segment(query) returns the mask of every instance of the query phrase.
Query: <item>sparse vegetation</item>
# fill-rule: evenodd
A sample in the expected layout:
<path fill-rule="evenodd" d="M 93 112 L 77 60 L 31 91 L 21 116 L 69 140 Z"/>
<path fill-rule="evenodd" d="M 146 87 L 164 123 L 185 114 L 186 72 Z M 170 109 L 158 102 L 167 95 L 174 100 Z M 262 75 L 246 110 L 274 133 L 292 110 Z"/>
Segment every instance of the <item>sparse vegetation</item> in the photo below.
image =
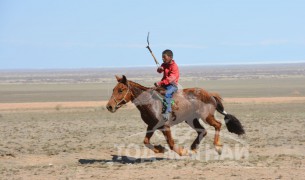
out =
<path fill-rule="evenodd" d="M 213 150 L 213 129 L 205 124 L 208 134 L 200 145 L 199 160 L 186 157 L 180 159 L 171 155 L 169 150 L 165 155 L 160 154 L 155 155 L 146 149 L 143 144 L 146 126 L 140 118 L 140 114 L 136 109 L 127 107 L 122 108 L 116 113 L 109 113 L 105 107 L 100 105 L 93 108 L 68 108 L 60 105 L 52 105 L 51 109 L 0 110 L 0 177 L 11 179 L 119 179 L 129 178 L 146 179 L 216 179 L 220 177 L 227 179 L 256 179 L 260 177 L 267 179 L 302 179 L 305 175 L 303 167 L 305 163 L 304 151 L 305 141 L 304 133 L 305 120 L 304 103 L 229 103 L 225 102 L 226 111 L 238 116 L 245 128 L 246 136 L 242 138 L 231 135 L 237 139 L 246 142 L 249 146 L 249 157 L 245 157 L 235 160 L 230 158 L 205 160 L 209 148 Z M 252 70 L 247 74 L 248 69 L 214 69 L 213 74 L 211 69 L 197 69 L 182 76 L 182 84 L 187 87 L 200 86 L 212 91 L 217 91 L 225 97 L 298 96 L 305 96 L 304 71 L 298 71 L 295 75 L 290 67 L 281 66 L 280 70 L 262 68 L 256 71 Z M 5 79 L 16 83 L 3 85 L 4 80 L 0 78 L 0 103 L 15 102 L 76 101 L 105 100 L 109 99 L 111 89 L 114 85 L 115 78 L 109 73 L 97 82 L 76 83 L 68 81 L 61 81 L 67 76 L 60 74 L 44 83 L 45 74 L 36 84 L 32 82 L 26 85 L 17 83 L 28 81 L 20 76 Z M 177 143 L 189 147 L 197 134 L 185 124 L 180 124 L 172 128 L 174 138 Z M 149 85 L 155 80 L 154 75 L 139 76 L 138 72 L 128 75 L 134 80 Z M 153 144 L 168 147 L 162 133 L 157 132 L 151 140 Z M 236 141 L 226 137 L 222 137 L 222 143 L 234 148 Z M 229 134 L 223 125 L 222 136 Z M 76 77 L 78 82 L 83 82 L 82 78 Z M 122 154 L 118 149 L 123 145 Z M 224 118 L 220 114 L 217 119 Z M 137 151 L 142 152 L 137 157 Z M 282 70 L 286 68 L 285 72 L 281 74 Z M 131 151 L 126 151 L 128 146 Z M 153 161 L 150 157 L 156 157 Z M 143 80 L 148 77 L 149 81 Z"/>
<path fill-rule="evenodd" d="M 57 111 L 61 110 L 62 106 L 63 105 L 59 104 L 55 106 L 55 108 Z"/>

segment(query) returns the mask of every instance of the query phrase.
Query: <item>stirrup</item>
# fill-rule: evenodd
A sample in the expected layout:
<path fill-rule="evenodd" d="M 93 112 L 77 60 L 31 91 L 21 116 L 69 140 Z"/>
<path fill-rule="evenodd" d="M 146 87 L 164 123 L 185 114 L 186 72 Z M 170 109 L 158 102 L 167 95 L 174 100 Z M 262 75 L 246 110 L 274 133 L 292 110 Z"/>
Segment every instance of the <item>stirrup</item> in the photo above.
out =
<path fill-rule="evenodd" d="M 163 120 L 165 121 L 165 122 L 169 120 L 171 116 L 171 113 L 167 112 L 168 113 L 162 113 Z"/>

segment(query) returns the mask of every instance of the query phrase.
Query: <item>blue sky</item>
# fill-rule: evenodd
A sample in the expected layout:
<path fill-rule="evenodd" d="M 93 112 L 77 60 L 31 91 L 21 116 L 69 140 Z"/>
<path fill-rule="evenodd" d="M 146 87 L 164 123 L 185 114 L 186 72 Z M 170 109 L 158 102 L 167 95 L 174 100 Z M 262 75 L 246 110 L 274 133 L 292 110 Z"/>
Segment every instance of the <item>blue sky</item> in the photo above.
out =
<path fill-rule="evenodd" d="M 195 1 L 169 0 L 157 0 L 151 1 L 137 0 L 20 0 L 0 0 L 0 69 L 53 68 L 86 68 L 138 66 L 153 66 L 154 62 L 146 47 L 146 37 L 149 30 L 150 34 L 150 46 L 160 63 L 163 49 L 172 49 L 174 53 L 174 58 L 178 64 L 223 64 L 258 63 L 305 62 L 305 0 L 199 0 Z"/>

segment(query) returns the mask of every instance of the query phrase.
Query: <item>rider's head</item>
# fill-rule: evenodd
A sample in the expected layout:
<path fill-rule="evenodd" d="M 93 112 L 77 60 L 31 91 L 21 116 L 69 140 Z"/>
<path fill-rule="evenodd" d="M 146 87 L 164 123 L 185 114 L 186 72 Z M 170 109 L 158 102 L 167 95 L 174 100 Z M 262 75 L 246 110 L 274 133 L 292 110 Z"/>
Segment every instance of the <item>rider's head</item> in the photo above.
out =
<path fill-rule="evenodd" d="M 173 57 L 173 52 L 171 50 L 167 49 L 163 51 L 162 54 L 162 59 L 164 63 L 170 63 L 172 61 Z"/>

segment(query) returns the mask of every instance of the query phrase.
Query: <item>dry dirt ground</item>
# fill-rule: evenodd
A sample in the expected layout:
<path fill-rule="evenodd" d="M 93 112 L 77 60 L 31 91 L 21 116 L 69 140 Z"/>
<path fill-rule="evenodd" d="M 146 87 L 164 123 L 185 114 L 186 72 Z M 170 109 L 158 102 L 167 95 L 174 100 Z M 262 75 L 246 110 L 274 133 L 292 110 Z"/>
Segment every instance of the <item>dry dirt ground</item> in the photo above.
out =
<path fill-rule="evenodd" d="M 139 112 L 131 105 L 124 107 L 114 114 L 108 112 L 104 106 L 106 102 L 97 102 L 23 103 L 0 104 L 0 179 L 146 179 L 150 178 L 159 179 L 305 179 L 305 138 L 304 134 L 305 124 L 304 98 L 236 98 L 232 99 L 225 99 L 225 107 L 226 111 L 235 115 L 240 119 L 246 130 L 246 135 L 241 138 L 228 132 L 224 124 L 221 133 L 223 152 L 220 156 L 214 151 L 213 144 L 214 129 L 203 123 L 208 133 L 201 143 L 197 154 L 191 156 L 181 157 L 169 150 L 162 154 L 155 154 L 144 147 L 143 142 L 146 127 L 140 116 Z M 180 124 L 172 128 L 176 143 L 189 148 L 196 135 L 194 131 L 185 124 Z M 153 137 L 151 141 L 157 145 L 160 144 L 168 148 L 163 136 L 158 132 Z M 218 114 L 217 118 L 223 123 L 222 116 Z"/>

